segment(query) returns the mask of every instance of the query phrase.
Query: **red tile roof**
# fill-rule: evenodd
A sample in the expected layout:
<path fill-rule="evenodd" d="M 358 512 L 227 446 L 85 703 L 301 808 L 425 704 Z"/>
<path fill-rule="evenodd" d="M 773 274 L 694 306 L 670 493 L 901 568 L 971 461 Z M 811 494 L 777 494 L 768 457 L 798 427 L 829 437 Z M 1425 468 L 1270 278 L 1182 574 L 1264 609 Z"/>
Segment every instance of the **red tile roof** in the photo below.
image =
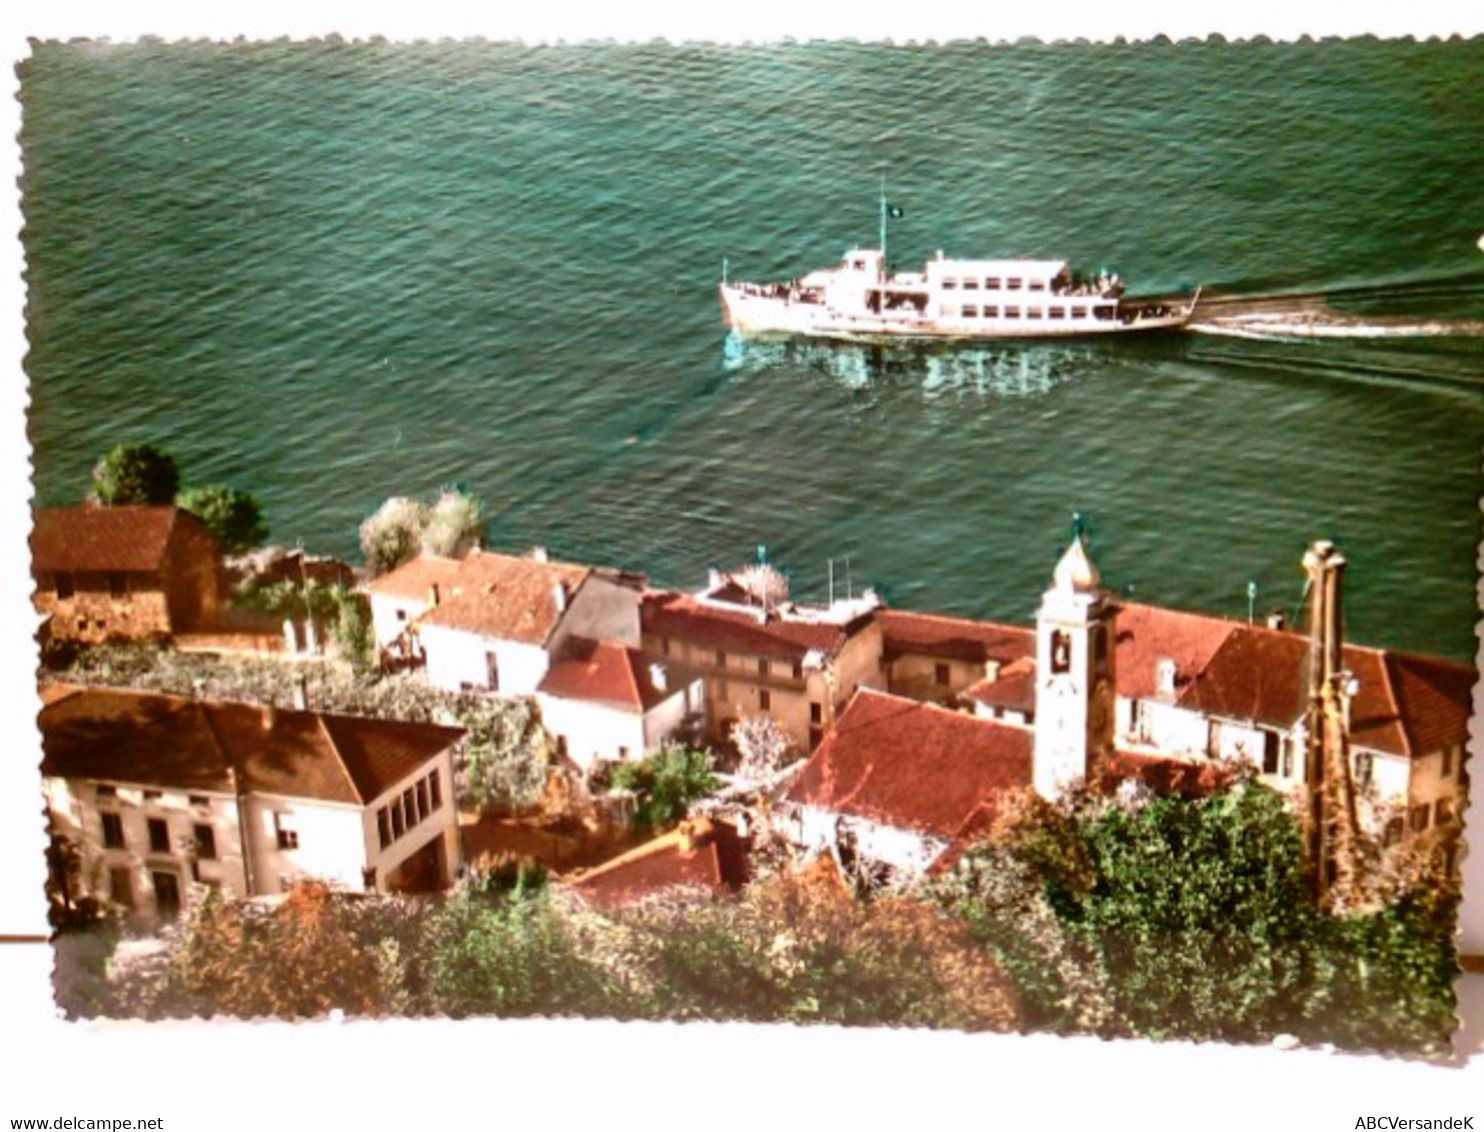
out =
<path fill-rule="evenodd" d="M 463 734 L 459 729 L 426 724 L 335 715 L 193 699 L 118 689 L 88 688 L 47 702 L 40 713 L 44 774 L 188 790 L 232 791 L 232 769 L 242 790 L 342 803 L 365 805 L 451 745 Z"/>
<path fill-rule="evenodd" d="M 1131 779 L 1141 782 L 1157 795 L 1175 794 L 1189 798 L 1204 797 L 1217 791 L 1230 783 L 1230 774 L 1216 763 L 1184 760 L 1160 756 L 1120 751 L 1102 762 L 1097 775 L 1099 789 L 1110 793 L 1123 781 Z"/>
<path fill-rule="evenodd" d="M 1400 757 L 1415 758 L 1467 739 L 1475 672 L 1469 666 L 1440 659 L 1350 645 L 1343 650 L 1343 664 L 1358 681 L 1358 692 L 1351 706 L 1351 738 L 1355 744 Z M 1286 729 L 1297 723 L 1307 711 L 1309 639 L 1298 633 L 1238 625 L 1178 700 L 1180 705 L 1215 717 L 1256 722 Z"/>
<path fill-rule="evenodd" d="M 595 904 L 607 908 L 624 907 L 658 891 L 678 886 L 698 886 L 714 892 L 739 888 L 746 880 L 746 849 L 735 830 L 725 823 L 701 819 L 683 823 L 680 827 L 580 875 L 570 882 L 573 889 Z"/>
<path fill-rule="evenodd" d="M 538 688 L 539 692 L 568 699 L 613 705 L 634 713 L 642 713 L 669 698 L 676 690 L 656 688 L 652 678 L 651 663 L 640 651 L 611 642 L 597 642 L 579 639 L 570 642 L 573 651 L 550 667 Z"/>
<path fill-rule="evenodd" d="M 1387 651 L 1385 655 L 1390 682 L 1413 758 L 1454 745 L 1467 743 L 1472 715 L 1472 697 L 1478 674 L 1472 666 L 1413 654 Z"/>
<path fill-rule="evenodd" d="M 898 610 L 881 610 L 877 617 L 882 628 L 884 649 L 888 656 L 913 653 L 980 663 L 993 659 L 1005 663 L 1021 658 L 1034 656 L 1036 649 L 1035 631 L 1031 628 Z"/>
<path fill-rule="evenodd" d="M 460 560 L 428 555 L 421 555 L 374 579 L 368 585 L 366 590 L 373 595 L 388 596 L 402 599 L 428 601 L 431 588 L 436 585 L 440 591 L 448 591 L 458 575 Z"/>
<path fill-rule="evenodd" d="M 445 627 L 503 640 L 544 646 L 576 593 L 593 571 L 587 567 L 475 550 L 460 561 L 451 581 L 440 587 L 440 602 L 420 618 L 420 624 Z M 556 593 L 560 586 L 565 596 L 559 600 Z M 426 579 L 418 574 L 414 579 L 420 582 Z M 401 581 L 392 583 L 400 590 Z"/>
<path fill-rule="evenodd" d="M 1121 605 L 1116 616 L 1116 649 L 1115 653 L 1117 694 L 1132 699 L 1153 698 L 1156 693 L 1156 666 L 1161 659 L 1172 659 L 1176 666 L 1176 694 L 1202 669 L 1233 630 L 1242 626 L 1237 622 L 1209 616 L 1132 603 Z"/>
<path fill-rule="evenodd" d="M 785 797 L 796 803 L 866 818 L 885 825 L 952 837 L 978 808 L 991 807 L 1002 792 L 1032 782 L 1032 737 L 1030 731 L 863 688 L 854 698 L 802 770 Z"/>
<path fill-rule="evenodd" d="M 999 671 L 996 679 L 980 680 L 966 689 L 964 695 L 975 702 L 988 706 L 1028 713 L 1034 713 L 1036 702 L 1036 669 L 1034 660 L 1024 659 L 1012 663 Z"/>
<path fill-rule="evenodd" d="M 193 524 L 206 534 L 206 528 L 196 517 L 173 506 L 117 506 L 85 505 L 36 510 L 31 542 L 34 572 L 114 572 L 123 573 L 156 572 L 162 567 L 170 538 L 179 524 Z"/>
<path fill-rule="evenodd" d="M 797 660 L 813 649 L 832 656 L 855 634 L 870 624 L 870 614 L 863 614 L 844 624 L 793 618 L 774 614 L 763 620 L 754 612 L 716 607 L 688 594 L 669 591 L 652 591 L 645 594 L 641 608 L 642 630 L 705 649 L 714 649 L 734 654 Z"/>

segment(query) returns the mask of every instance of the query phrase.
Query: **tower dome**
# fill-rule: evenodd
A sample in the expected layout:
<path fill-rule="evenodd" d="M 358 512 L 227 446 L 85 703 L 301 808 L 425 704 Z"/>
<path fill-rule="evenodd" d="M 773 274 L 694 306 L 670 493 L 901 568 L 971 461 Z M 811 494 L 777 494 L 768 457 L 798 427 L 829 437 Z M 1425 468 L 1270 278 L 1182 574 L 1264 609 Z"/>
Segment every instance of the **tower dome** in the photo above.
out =
<path fill-rule="evenodd" d="M 1095 593 L 1100 585 L 1100 573 L 1087 554 L 1083 539 L 1079 532 L 1056 566 L 1053 576 L 1053 587 L 1058 590 L 1079 593 Z"/>

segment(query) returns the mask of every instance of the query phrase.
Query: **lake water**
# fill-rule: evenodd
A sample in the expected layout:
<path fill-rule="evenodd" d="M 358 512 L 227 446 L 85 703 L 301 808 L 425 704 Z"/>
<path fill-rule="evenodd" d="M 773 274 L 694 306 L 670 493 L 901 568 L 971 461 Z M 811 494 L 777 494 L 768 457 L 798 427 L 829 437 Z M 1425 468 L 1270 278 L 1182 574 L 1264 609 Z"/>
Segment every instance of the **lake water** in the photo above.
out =
<path fill-rule="evenodd" d="M 387 496 L 461 482 L 490 504 L 493 544 L 643 570 L 661 584 L 698 585 L 708 564 L 740 564 L 764 542 L 803 596 L 824 597 L 831 557 L 840 585 L 878 585 L 895 605 L 1014 620 L 1029 618 L 1079 510 L 1108 585 L 1145 600 L 1244 616 L 1252 580 L 1258 613 L 1299 603 L 1306 542 L 1334 537 L 1351 560 L 1347 620 L 1357 640 L 1472 658 L 1480 454 L 1484 433 L 1484 83 L 1484 40 L 1437 43 L 1042 45 L 524 46 L 485 44 L 40 45 L 22 75 L 35 491 L 45 505 L 80 499 L 93 461 L 113 442 L 152 440 L 170 449 L 192 482 L 229 482 L 258 496 L 277 540 L 355 557 L 357 524 Z M 1258 339 L 1214 333 L 967 349 L 870 349 L 728 341 L 715 296 L 724 257 L 735 278 L 791 278 L 876 239 L 878 178 L 906 214 L 891 227 L 892 261 L 907 268 L 932 255 L 1051 257 L 1118 268 L 1135 292 L 1191 286 L 1258 299 L 1274 318 Z M 1282 295 L 1325 299 L 1319 332 L 1368 326 L 1368 337 L 1320 336 Z"/>

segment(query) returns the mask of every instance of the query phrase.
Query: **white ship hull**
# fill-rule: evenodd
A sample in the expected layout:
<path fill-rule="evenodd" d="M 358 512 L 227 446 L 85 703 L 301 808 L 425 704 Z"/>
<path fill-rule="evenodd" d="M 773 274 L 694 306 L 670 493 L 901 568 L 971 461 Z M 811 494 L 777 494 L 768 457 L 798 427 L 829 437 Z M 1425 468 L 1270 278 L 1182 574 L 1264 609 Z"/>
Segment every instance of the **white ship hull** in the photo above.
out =
<path fill-rule="evenodd" d="M 720 290 L 726 327 L 744 335 L 794 335 L 853 341 L 888 339 L 975 339 L 1054 338 L 1183 328 L 1189 321 L 1193 304 L 1188 303 L 1166 314 L 1124 315 L 1108 319 L 1092 318 L 1075 322 L 1052 322 L 1046 319 L 1008 318 L 947 318 L 916 314 L 851 315 L 829 309 L 820 304 L 749 294 L 735 286 L 723 285 Z"/>
<path fill-rule="evenodd" d="M 779 284 L 721 283 L 719 293 L 725 325 L 738 334 L 800 336 L 851 341 L 930 339 L 984 340 L 1054 338 L 1179 329 L 1191 320 L 1200 294 L 1125 299 L 1117 277 L 1101 276 L 1095 281 L 1076 277 L 1062 261 L 1024 260 L 948 260 L 940 254 L 919 273 L 888 273 L 880 251 L 855 249 L 838 267 L 813 272 L 801 279 Z"/>

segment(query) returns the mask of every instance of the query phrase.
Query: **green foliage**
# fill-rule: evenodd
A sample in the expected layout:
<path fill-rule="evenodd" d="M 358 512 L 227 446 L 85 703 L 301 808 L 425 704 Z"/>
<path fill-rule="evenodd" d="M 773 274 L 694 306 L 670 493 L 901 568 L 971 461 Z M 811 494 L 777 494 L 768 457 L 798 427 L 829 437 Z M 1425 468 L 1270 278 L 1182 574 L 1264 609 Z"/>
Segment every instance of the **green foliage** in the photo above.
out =
<path fill-rule="evenodd" d="M 360 543 L 368 573 L 374 577 L 391 571 L 422 553 L 454 558 L 460 557 L 483 542 L 486 522 L 482 503 L 460 488 L 443 489 L 431 505 L 412 498 L 398 496 L 389 498 L 360 526 Z"/>
<path fill-rule="evenodd" d="M 420 502 L 404 497 L 393 497 L 386 500 L 377 511 L 361 523 L 359 538 L 367 572 L 373 577 L 387 573 L 417 556 L 421 549 L 422 533 L 427 521 L 427 510 Z"/>
<path fill-rule="evenodd" d="M 175 459 L 153 444 L 123 444 L 111 448 L 93 469 L 93 497 L 100 503 L 107 505 L 147 504 L 152 505 L 168 504 L 174 501 L 180 488 L 180 475 Z"/>
<path fill-rule="evenodd" d="M 375 663 L 374 637 L 368 601 L 361 595 L 351 592 L 342 587 L 334 587 L 335 599 L 338 609 L 331 633 L 342 655 L 357 673 L 367 673 Z"/>
<path fill-rule="evenodd" d="M 453 558 L 461 557 L 483 542 L 485 523 L 484 510 L 481 502 L 461 489 L 455 488 L 442 491 L 438 498 L 426 512 L 426 521 L 422 531 L 421 546 L 424 553 Z"/>
<path fill-rule="evenodd" d="M 540 724 L 539 716 L 530 703 L 463 695 L 453 710 L 459 724 L 468 730 L 457 762 L 461 777 L 461 795 L 478 806 L 517 811 L 536 805 L 546 788 L 551 759 L 548 739 Z"/>
<path fill-rule="evenodd" d="M 1248 780 L 1201 801 L 1165 798 L 1123 807 L 1083 796 L 1059 807 L 1032 808 L 996 843 L 974 851 L 937 889 L 993 951 L 1016 984 L 1030 1023 L 1057 1029 L 1197 1040 L 1266 1041 L 1281 1033 L 1364 1048 L 1427 1050 L 1439 1047 L 1452 1027 L 1453 915 L 1450 902 L 1421 887 L 1377 912 L 1346 916 L 1326 914 L 1315 905 L 1306 882 L 1298 823 L 1277 793 Z"/>
<path fill-rule="evenodd" d="M 620 1002 L 609 980 L 580 954 L 567 924 L 553 907 L 548 890 L 542 885 L 531 888 L 518 881 L 513 888 L 464 884 L 442 904 L 429 926 L 427 981 L 432 1002 L 439 1012 L 455 1016 L 493 1014 L 506 1017 L 545 1014 L 612 1014 Z"/>
<path fill-rule="evenodd" d="M 216 538 L 226 553 L 240 554 L 263 545 L 269 535 L 258 502 L 247 493 L 226 486 L 214 485 L 189 488 L 179 493 L 175 500 L 178 506 L 200 518 Z"/>
<path fill-rule="evenodd" d="M 852 898 L 834 877 L 783 874 L 752 885 L 739 901 L 657 901 L 619 917 L 632 933 L 627 948 L 644 972 L 644 1012 L 651 1017 L 869 1025 L 879 1024 L 1006 1030 L 1017 1022 L 1013 993 L 998 966 L 962 929 L 922 900 L 897 895 L 866 903 Z"/>
<path fill-rule="evenodd" d="M 718 782 L 711 773 L 711 757 L 710 752 L 682 747 L 667 747 L 641 760 L 616 764 L 608 774 L 611 787 L 635 792 L 639 798 L 635 813 L 635 824 L 662 829 L 685 817 L 692 802 L 716 789 Z"/>

